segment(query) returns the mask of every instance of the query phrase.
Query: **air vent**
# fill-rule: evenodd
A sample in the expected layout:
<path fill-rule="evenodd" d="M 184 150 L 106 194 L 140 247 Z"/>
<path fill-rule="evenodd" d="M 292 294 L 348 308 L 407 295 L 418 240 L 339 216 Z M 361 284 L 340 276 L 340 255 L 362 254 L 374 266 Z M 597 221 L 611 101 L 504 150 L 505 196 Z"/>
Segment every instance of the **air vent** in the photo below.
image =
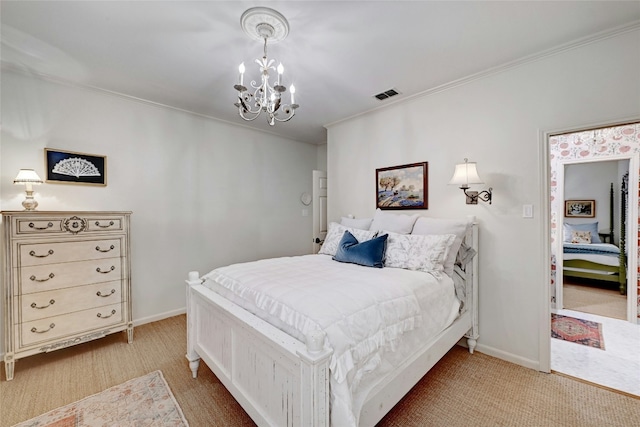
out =
<path fill-rule="evenodd" d="M 373 96 L 378 99 L 382 101 L 399 94 L 400 92 L 393 88 L 375 95 Z"/>

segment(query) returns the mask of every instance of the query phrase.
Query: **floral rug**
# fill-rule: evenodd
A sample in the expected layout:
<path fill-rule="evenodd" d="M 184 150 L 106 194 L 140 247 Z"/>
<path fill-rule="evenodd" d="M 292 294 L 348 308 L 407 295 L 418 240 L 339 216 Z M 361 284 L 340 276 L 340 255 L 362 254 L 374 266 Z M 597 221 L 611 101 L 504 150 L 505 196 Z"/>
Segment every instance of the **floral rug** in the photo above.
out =
<path fill-rule="evenodd" d="M 604 342 L 602 332 L 602 324 L 600 323 L 552 313 L 551 328 L 551 337 L 580 344 L 599 349 L 605 350 Z"/>
<path fill-rule="evenodd" d="M 18 424 L 13 427 L 79 427 L 120 426 L 188 427 L 188 423 L 163 376 L 161 371 L 156 371 L 141 377 L 133 379 L 81 400 L 59 408 L 27 421 Z"/>

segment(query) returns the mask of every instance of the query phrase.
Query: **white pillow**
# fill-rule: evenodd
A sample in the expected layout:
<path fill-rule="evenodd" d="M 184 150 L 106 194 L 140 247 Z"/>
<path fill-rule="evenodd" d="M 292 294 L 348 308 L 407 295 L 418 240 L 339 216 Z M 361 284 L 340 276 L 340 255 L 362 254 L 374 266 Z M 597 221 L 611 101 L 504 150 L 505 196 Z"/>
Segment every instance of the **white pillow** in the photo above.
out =
<path fill-rule="evenodd" d="M 598 222 L 593 222 L 589 223 L 564 223 L 563 226 L 564 242 L 572 242 L 572 231 L 589 231 L 591 234 L 591 243 L 602 243 L 599 237 L 598 230 Z"/>
<path fill-rule="evenodd" d="M 456 237 L 446 258 L 444 264 L 444 270 L 447 275 L 452 276 L 457 253 L 468 230 L 472 224 L 470 219 L 447 219 L 420 217 L 416 222 L 411 234 L 420 235 L 437 235 L 454 234 Z"/>
<path fill-rule="evenodd" d="M 359 229 L 365 230 L 369 230 L 372 222 L 373 218 L 361 218 L 359 219 L 343 217 L 342 216 L 340 224 L 346 227 L 354 228 Z"/>
<path fill-rule="evenodd" d="M 373 220 L 369 229 L 372 231 L 380 231 L 385 230 L 402 234 L 410 234 L 418 218 L 418 214 L 411 215 L 395 214 L 383 211 L 378 208 L 373 218 Z"/>
<path fill-rule="evenodd" d="M 439 273 L 444 271 L 444 262 L 456 237 L 454 234 L 438 235 L 407 235 L 390 232 L 384 232 L 388 234 L 385 264 L 385 267 L 400 268 L 435 273 Z"/>
<path fill-rule="evenodd" d="M 324 241 L 318 253 L 321 254 L 325 254 L 335 256 L 340 242 L 344 234 L 344 232 L 348 230 L 359 242 L 368 241 L 375 237 L 377 233 L 373 231 L 364 230 L 346 227 L 340 224 L 332 222 L 329 225 L 328 231 Z"/>

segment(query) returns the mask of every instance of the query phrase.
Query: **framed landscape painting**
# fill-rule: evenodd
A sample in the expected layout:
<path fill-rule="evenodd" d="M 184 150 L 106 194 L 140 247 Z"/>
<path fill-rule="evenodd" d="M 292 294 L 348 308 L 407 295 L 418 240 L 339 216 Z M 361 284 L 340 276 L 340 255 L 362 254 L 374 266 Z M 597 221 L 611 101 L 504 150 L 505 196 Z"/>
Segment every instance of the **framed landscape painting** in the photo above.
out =
<path fill-rule="evenodd" d="M 46 177 L 45 181 L 48 183 L 81 184 L 103 186 L 107 186 L 106 175 L 106 156 L 88 154 L 45 148 L 45 157 Z"/>
<path fill-rule="evenodd" d="M 595 200 L 565 200 L 565 217 L 576 217 L 591 218 L 595 217 Z"/>
<path fill-rule="evenodd" d="M 376 207 L 382 209 L 428 209 L 428 162 L 417 163 L 376 169 Z"/>

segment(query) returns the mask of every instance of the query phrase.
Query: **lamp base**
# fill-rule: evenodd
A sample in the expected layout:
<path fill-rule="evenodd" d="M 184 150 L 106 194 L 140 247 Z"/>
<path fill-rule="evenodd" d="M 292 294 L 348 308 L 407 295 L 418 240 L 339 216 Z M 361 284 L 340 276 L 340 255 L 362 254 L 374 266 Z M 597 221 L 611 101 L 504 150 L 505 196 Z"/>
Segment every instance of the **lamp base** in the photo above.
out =
<path fill-rule="evenodd" d="M 27 191 L 27 195 L 25 200 L 22 203 L 22 205 L 25 209 L 25 211 L 31 211 L 36 210 L 37 205 L 38 207 L 38 203 L 33 197 L 33 192 L 31 192 Z"/>

